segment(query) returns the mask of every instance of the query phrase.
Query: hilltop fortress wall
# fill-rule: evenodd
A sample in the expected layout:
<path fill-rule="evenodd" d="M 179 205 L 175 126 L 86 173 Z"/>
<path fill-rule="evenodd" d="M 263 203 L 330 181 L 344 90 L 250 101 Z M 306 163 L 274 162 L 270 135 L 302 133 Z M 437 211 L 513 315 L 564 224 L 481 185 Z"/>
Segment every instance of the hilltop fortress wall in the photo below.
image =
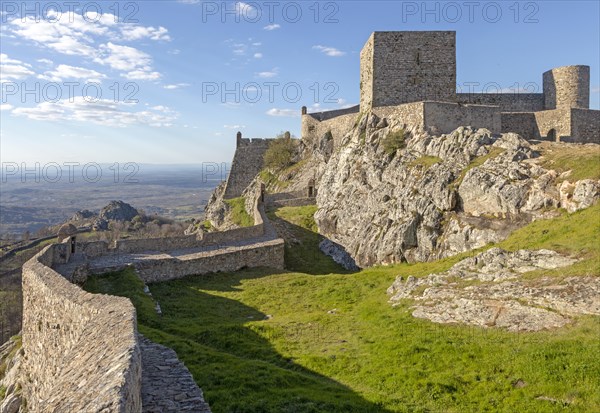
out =
<path fill-rule="evenodd" d="M 88 275 L 123 268 L 131 264 L 125 261 L 115 267 L 93 267 L 94 261 L 108 258 L 107 263 L 116 262 L 128 254 L 153 253 L 157 258 L 134 264 L 137 274 L 147 283 L 165 281 L 186 276 L 221 271 L 234 271 L 246 267 L 269 267 L 284 269 L 284 241 L 276 236 L 265 215 L 259 196 L 254 201 L 255 226 L 217 233 L 207 233 L 200 237 L 192 236 L 138 240 L 119 240 L 111 247 L 105 242 L 74 243 L 75 239 L 71 236 L 59 244 L 50 245 L 23 266 L 23 391 L 30 412 L 108 412 L 129 413 L 142 411 L 142 365 L 135 309 L 127 298 L 87 293 L 71 282 L 83 283 Z M 200 252 L 189 259 L 179 259 L 178 254 L 166 255 L 180 248 L 197 248 Z"/>
<path fill-rule="evenodd" d="M 501 115 L 496 106 L 484 105 L 465 105 L 449 102 L 422 101 L 392 106 L 382 106 L 373 108 L 372 112 L 381 118 L 395 117 L 401 119 L 405 124 L 417 126 L 433 133 L 449 133 L 461 125 L 468 125 L 478 128 L 484 128 L 498 132 L 501 128 Z M 335 117 L 327 117 L 328 111 L 323 113 L 303 114 L 302 119 L 302 137 L 308 145 L 313 145 L 321 139 L 327 133 L 331 133 L 334 140 L 334 148 L 338 148 L 341 144 L 344 137 L 360 120 L 363 114 L 356 112 Z"/>
<path fill-rule="evenodd" d="M 141 411 L 141 356 L 137 341 L 136 311 L 128 299 L 110 296 L 90 294 L 72 284 L 54 270 L 52 266 L 62 263 L 60 257 L 67 257 L 68 245 L 60 244 L 47 247 L 23 266 L 23 347 L 25 355 L 23 365 L 23 391 L 30 412 L 91 412 L 104 411 L 128 413 Z"/>
<path fill-rule="evenodd" d="M 541 139 L 572 142 L 600 142 L 600 111 L 589 109 L 590 89 L 590 67 L 585 65 L 563 66 L 546 71 L 542 76 L 542 93 L 456 93 L 456 33 L 452 31 L 398 31 L 394 32 L 374 32 L 369 38 L 360 53 L 360 105 L 345 111 L 335 111 L 307 114 L 306 109 L 302 109 L 302 137 L 308 145 L 313 145 L 330 132 L 338 146 L 343 137 L 363 114 L 373 112 L 381 118 L 394 114 L 406 123 L 434 133 L 447 133 L 461 126 L 484 127 L 495 133 L 515 132 L 527 139 Z"/>
<path fill-rule="evenodd" d="M 245 189 L 248 187 L 256 175 L 262 170 L 264 155 L 268 148 L 270 140 L 264 139 L 243 139 L 241 132 L 237 132 L 236 149 L 227 181 L 224 198 L 229 199 L 240 197 Z"/>

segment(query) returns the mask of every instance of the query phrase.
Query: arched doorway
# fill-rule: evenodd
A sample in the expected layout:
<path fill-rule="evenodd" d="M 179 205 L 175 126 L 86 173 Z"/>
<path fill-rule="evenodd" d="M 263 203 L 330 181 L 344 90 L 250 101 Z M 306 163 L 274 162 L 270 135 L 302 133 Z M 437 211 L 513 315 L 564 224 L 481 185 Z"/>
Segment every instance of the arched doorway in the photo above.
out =
<path fill-rule="evenodd" d="M 550 129 L 547 134 L 546 138 L 550 141 L 557 141 L 559 140 L 557 136 L 556 131 L 555 129 Z"/>

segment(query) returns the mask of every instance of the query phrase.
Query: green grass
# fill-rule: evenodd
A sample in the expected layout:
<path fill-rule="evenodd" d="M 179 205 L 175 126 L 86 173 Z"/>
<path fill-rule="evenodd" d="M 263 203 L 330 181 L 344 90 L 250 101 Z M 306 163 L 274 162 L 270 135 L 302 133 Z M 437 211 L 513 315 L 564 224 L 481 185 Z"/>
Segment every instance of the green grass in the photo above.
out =
<path fill-rule="evenodd" d="M 267 189 L 273 191 L 281 190 L 286 188 L 290 185 L 291 181 L 281 181 L 277 175 L 267 169 L 263 169 L 259 174 L 260 178 L 265 184 Z"/>
<path fill-rule="evenodd" d="M 405 141 L 405 129 L 401 129 L 396 131 L 388 133 L 382 140 L 382 144 L 384 151 L 388 156 L 393 155 L 400 149 L 404 148 L 406 146 Z"/>
<path fill-rule="evenodd" d="M 254 225 L 254 220 L 248 213 L 245 208 L 245 201 L 246 201 L 244 197 L 239 197 L 231 199 L 225 201 L 230 208 L 230 216 L 232 221 L 237 225 L 241 227 L 248 227 Z"/>
<path fill-rule="evenodd" d="M 570 214 L 563 211 L 561 216 L 556 219 L 535 221 L 527 226 L 513 232 L 509 238 L 497 245 L 508 250 L 516 250 L 525 248 L 534 249 L 549 249 L 577 257 L 581 260 L 572 266 L 548 271 L 537 271 L 530 274 L 530 276 L 545 275 L 570 276 L 577 275 L 600 275 L 600 204 L 597 204 L 589 208 Z"/>
<path fill-rule="evenodd" d="M 96 289 L 132 297 L 138 311 L 139 330 L 151 339 L 173 348 L 185 363 L 202 389 L 214 412 L 600 412 L 600 394 L 597 390 L 600 377 L 599 317 L 580 317 L 572 324 L 559 330 L 520 334 L 455 325 L 440 325 L 412 317 L 409 302 L 392 308 L 385 292 L 397 275 L 425 276 L 430 273 L 444 271 L 472 252 L 431 263 L 402 264 L 373 268 L 350 274 L 311 275 L 306 272 L 277 272 L 261 269 L 194 277 L 151 285 L 152 294 L 164 310 L 161 318 L 154 313 L 153 304 L 130 274 L 107 276 L 107 282 L 96 280 Z M 598 206 L 548 221 L 537 221 L 516 232 L 499 246 L 506 248 L 554 248 L 589 259 L 598 258 Z M 274 213 L 276 219 L 288 219 L 296 237 L 307 244 L 314 225 L 309 219 L 315 208 L 282 208 Z M 321 261 L 314 259 L 313 274 L 320 274 Z M 306 267 L 311 263 L 304 261 L 290 264 Z M 521 388 L 514 385 L 519 379 L 527 384 Z"/>
<path fill-rule="evenodd" d="M 318 207 L 314 205 L 300 207 L 284 207 L 268 213 L 269 219 L 276 223 L 281 223 L 290 229 L 294 234 L 296 242 L 292 244 L 287 239 L 285 247 L 285 265 L 288 270 L 312 274 L 347 273 L 342 267 L 326 256 L 319 250 L 318 246 L 323 237 L 317 233 L 317 226 L 313 217 Z"/>
<path fill-rule="evenodd" d="M 553 169 L 560 173 L 571 171 L 568 177 L 563 178 L 562 180 L 567 179 L 571 181 L 575 181 L 583 179 L 600 179 L 600 149 L 597 145 L 585 146 L 560 146 L 548 143 L 541 144 L 543 159 L 542 166 L 548 169 Z"/>
<path fill-rule="evenodd" d="M 423 155 L 410 163 L 410 167 L 419 166 L 423 167 L 426 170 L 430 168 L 432 166 L 438 163 L 442 162 L 442 159 L 438 157 L 432 156 Z"/>

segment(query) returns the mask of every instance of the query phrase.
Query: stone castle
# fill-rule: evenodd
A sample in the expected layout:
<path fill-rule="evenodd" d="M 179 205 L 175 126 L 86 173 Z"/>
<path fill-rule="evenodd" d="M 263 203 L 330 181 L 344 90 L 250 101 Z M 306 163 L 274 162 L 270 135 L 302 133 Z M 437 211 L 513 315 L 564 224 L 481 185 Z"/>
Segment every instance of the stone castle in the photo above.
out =
<path fill-rule="evenodd" d="M 360 114 L 372 111 L 380 117 L 397 114 L 409 124 L 419 126 L 433 134 L 448 133 L 460 126 L 486 128 L 495 133 L 515 132 L 527 139 L 538 139 L 571 142 L 600 142 L 600 110 L 589 110 L 590 88 L 590 66 L 566 66 L 553 69 L 543 73 L 543 93 L 456 93 L 456 33 L 452 31 L 402 31 L 397 32 L 374 32 L 363 47 L 360 57 L 360 105 L 347 109 L 307 114 L 306 106 L 302 108 L 302 138 L 311 141 L 321 138 L 326 132 L 331 132 L 335 142 L 339 142 L 343 136 L 355 123 Z"/>
<path fill-rule="evenodd" d="M 284 244 L 269 224 L 262 206 L 263 194 L 257 194 L 253 205 L 255 226 L 205 235 L 143 240 L 121 240 L 110 246 L 104 242 L 81 242 L 68 233 L 62 243 L 47 247 L 23 266 L 23 390 L 30 411 L 88 411 L 147 412 L 144 378 L 149 370 L 143 362 L 147 355 L 143 339 L 138 336 L 135 309 L 128 299 L 86 293 L 77 286 L 90 274 L 121 269 L 132 264 L 142 280 L 149 283 L 216 271 L 234 271 L 243 267 L 268 266 L 283 269 Z M 306 108 L 302 108 L 302 138 L 307 143 L 329 132 L 337 145 L 364 112 L 374 111 L 378 116 L 399 115 L 408 124 L 416 125 L 435 133 L 448 133 L 460 126 L 484 127 L 494 132 L 516 132 L 529 139 L 547 139 L 580 142 L 600 142 L 600 111 L 589 109 L 590 70 L 588 66 L 569 66 L 551 70 L 543 74 L 543 94 L 456 94 L 455 32 L 376 32 L 371 35 L 361 54 L 361 85 L 360 106 L 342 110 L 308 114 Z M 236 152 L 223 198 L 239 197 L 260 170 L 269 140 L 247 140 L 238 132 Z M 315 190 L 313 181 L 308 188 L 308 197 L 314 197 Z M 207 405 L 194 411 L 209 411 Z M 291 202 L 282 198 L 278 202 Z"/>

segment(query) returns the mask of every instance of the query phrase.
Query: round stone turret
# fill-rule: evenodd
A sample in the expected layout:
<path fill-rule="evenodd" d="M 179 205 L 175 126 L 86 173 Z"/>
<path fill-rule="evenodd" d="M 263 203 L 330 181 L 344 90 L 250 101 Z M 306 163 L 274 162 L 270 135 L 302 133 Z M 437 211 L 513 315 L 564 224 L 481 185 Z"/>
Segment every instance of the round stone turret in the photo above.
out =
<path fill-rule="evenodd" d="M 64 224 L 59 228 L 57 236 L 57 240 L 59 243 L 61 242 L 65 239 L 76 234 L 77 234 L 77 228 L 72 224 Z"/>
<path fill-rule="evenodd" d="M 590 66 L 577 65 L 575 66 L 566 66 L 552 69 L 543 74 L 544 109 L 578 108 L 589 109 L 590 89 Z"/>

